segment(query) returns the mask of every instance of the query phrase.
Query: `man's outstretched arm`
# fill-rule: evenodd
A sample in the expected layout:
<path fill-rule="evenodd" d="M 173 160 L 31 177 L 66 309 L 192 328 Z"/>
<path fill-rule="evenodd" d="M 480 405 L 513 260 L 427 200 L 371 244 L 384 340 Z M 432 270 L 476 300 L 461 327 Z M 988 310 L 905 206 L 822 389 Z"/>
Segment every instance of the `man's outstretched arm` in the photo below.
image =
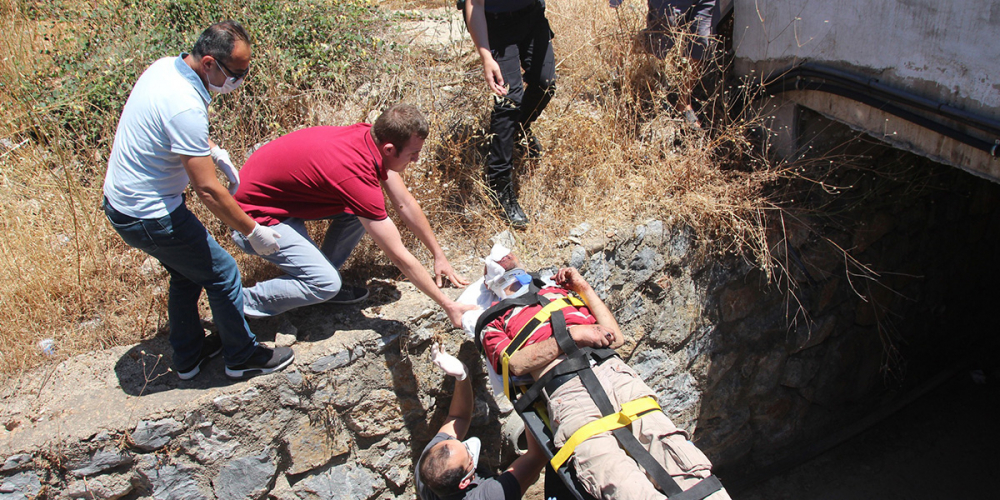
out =
<path fill-rule="evenodd" d="M 406 187 L 399 173 L 391 170 L 387 174 L 387 179 L 382 183 L 392 205 L 410 231 L 414 233 L 431 253 L 434 260 L 434 278 L 438 287 L 442 287 L 444 277 L 457 287 L 466 286 L 470 283 L 454 270 L 438 242 L 422 209 L 415 198 Z"/>
<path fill-rule="evenodd" d="M 478 308 L 474 305 L 460 304 L 447 297 L 436 285 L 433 279 L 420 263 L 404 246 L 398 230 L 392 220 L 388 218 L 379 221 L 358 217 L 365 229 L 375 242 L 382 249 L 397 268 L 422 292 L 440 305 L 456 328 L 461 328 L 461 317 L 464 312 Z"/>

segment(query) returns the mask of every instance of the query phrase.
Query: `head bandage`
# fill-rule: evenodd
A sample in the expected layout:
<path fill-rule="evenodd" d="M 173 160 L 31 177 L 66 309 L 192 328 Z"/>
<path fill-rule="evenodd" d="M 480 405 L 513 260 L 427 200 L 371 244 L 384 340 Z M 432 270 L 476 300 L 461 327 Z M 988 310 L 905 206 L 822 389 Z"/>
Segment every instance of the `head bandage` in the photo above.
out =
<path fill-rule="evenodd" d="M 501 260 L 511 254 L 511 250 L 501 244 L 497 243 L 493 247 L 488 257 L 484 260 L 486 267 L 484 279 L 484 283 L 488 289 L 496 295 L 501 300 L 509 297 L 521 295 L 527 291 L 527 286 L 531 281 L 531 277 L 522 269 L 513 269 L 509 271 L 505 270 L 499 263 Z M 516 282 L 520 284 L 517 290 L 509 295 L 504 290 Z"/>
<path fill-rule="evenodd" d="M 498 262 L 511 253 L 511 250 L 498 243 L 493 246 L 489 255 L 484 260 L 486 268 L 484 278 L 484 282 L 489 289 L 493 292 L 493 286 L 502 276 L 506 271 Z"/>

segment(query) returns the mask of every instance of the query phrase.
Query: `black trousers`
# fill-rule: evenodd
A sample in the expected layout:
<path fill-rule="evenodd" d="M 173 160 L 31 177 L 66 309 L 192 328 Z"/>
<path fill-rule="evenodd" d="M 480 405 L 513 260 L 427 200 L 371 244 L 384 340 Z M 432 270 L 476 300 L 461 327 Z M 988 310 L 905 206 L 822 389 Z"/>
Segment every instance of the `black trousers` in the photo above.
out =
<path fill-rule="evenodd" d="M 514 141 L 517 132 L 530 126 L 548 104 L 555 90 L 555 64 L 551 41 L 553 34 L 545 17 L 544 3 L 538 2 L 529 11 L 512 15 L 492 15 L 487 12 L 487 27 L 492 56 L 498 64 L 508 91 L 506 96 L 494 96 L 495 101 L 490 128 L 492 138 L 487 159 L 486 172 L 491 188 L 502 189 L 511 182 Z"/>

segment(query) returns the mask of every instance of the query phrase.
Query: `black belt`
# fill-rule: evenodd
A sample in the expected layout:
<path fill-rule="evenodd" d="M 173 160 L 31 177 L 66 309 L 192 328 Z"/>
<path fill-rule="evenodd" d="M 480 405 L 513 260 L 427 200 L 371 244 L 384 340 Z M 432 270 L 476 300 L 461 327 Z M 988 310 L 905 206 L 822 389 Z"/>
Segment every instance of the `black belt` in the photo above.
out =
<path fill-rule="evenodd" d="M 514 11 L 500 12 L 485 12 L 486 19 L 494 20 L 518 18 L 528 14 L 535 10 L 539 6 L 539 2 L 536 2 L 528 6 Z"/>
<path fill-rule="evenodd" d="M 546 395 L 550 395 L 567 382 L 578 376 L 578 372 L 572 372 L 554 376 L 544 387 Z M 595 366 L 601 364 L 611 357 L 606 357 L 598 360 Z"/>

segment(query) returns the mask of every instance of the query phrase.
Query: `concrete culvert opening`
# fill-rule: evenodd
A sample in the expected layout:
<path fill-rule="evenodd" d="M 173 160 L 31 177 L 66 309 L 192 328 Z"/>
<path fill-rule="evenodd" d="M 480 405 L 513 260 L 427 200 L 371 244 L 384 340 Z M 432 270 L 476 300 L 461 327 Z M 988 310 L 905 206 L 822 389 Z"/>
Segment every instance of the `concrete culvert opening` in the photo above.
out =
<path fill-rule="evenodd" d="M 941 481 L 941 464 L 958 456 L 971 477 L 988 478 L 998 463 L 992 450 L 1000 435 L 989 422 L 1000 397 L 1000 364 L 997 360 L 997 286 L 1000 270 L 994 259 L 1000 238 L 1000 185 L 866 138 L 803 108 L 800 115 L 808 145 L 798 161 L 801 180 L 785 185 L 788 207 L 770 247 L 791 281 L 771 301 L 731 284 L 721 293 L 721 321 L 714 336 L 716 346 L 699 416 L 698 441 L 709 452 L 735 498 L 917 498 L 950 497 L 985 498 L 993 493 L 988 481 Z"/>

